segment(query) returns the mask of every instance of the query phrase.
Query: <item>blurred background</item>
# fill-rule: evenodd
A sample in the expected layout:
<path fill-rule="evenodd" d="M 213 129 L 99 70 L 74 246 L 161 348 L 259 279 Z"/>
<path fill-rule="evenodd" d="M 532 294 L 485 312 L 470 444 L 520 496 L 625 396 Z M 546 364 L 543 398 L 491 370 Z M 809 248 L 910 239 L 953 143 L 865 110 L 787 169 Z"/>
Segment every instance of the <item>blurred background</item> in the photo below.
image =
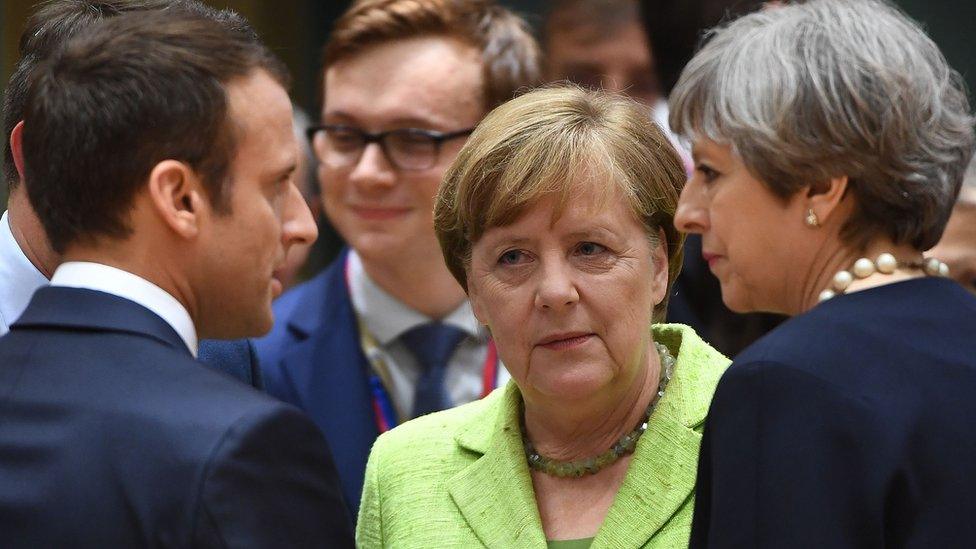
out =
<path fill-rule="evenodd" d="M 288 64 L 293 76 L 292 96 L 296 105 L 308 113 L 312 124 L 317 120 L 317 89 L 320 52 L 334 20 L 346 9 L 350 2 L 327 0 L 207 0 L 212 6 L 232 8 L 246 16 L 268 44 Z M 976 42 L 971 28 L 976 19 L 976 0 L 897 0 L 898 4 L 925 25 L 952 65 L 964 75 L 971 90 L 976 88 Z M 17 57 L 17 42 L 24 23 L 36 4 L 37 0 L 0 0 L 0 78 L 5 85 Z M 324 266 L 341 244 L 323 220 L 322 238 L 313 250 L 299 278 L 305 278 Z M 655 13 L 677 13 L 695 9 L 696 2 L 677 0 L 644 0 L 645 14 L 652 28 L 668 30 L 668 21 L 652 21 Z M 545 15 L 553 3 L 548 0 L 505 0 L 501 3 L 521 13 L 532 25 L 541 30 Z M 6 203 L 6 185 L 0 185 L 0 206 Z M 736 4 L 734 0 L 725 4 Z"/>

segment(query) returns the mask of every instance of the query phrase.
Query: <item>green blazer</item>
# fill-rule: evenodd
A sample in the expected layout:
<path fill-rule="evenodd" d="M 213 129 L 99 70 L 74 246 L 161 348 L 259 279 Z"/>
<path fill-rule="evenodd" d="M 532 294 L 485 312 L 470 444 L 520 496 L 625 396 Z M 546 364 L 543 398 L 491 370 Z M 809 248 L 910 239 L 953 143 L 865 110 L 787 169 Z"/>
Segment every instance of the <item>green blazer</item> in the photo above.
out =
<path fill-rule="evenodd" d="M 357 530 L 358 547 L 439 547 L 546 548 L 546 542 L 521 441 L 519 414 L 521 395 L 512 381 L 482 400 L 410 421 L 380 436 L 373 446 L 368 462 Z M 702 341 L 690 327 L 679 325 L 654 325 L 654 339 L 665 344 L 676 358 L 675 373 L 637 446 L 624 481 L 592 545 L 593 549 L 639 547 L 668 548 L 687 547 L 693 510 L 694 488 L 702 427 L 715 387 L 730 361 Z"/>

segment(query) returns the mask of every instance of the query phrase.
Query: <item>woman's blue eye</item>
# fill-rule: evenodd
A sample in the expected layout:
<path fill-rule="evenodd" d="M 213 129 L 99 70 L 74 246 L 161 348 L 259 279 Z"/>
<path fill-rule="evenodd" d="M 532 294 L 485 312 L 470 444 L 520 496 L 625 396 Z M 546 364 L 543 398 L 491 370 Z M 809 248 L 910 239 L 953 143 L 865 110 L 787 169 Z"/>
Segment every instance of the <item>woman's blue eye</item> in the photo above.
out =
<path fill-rule="evenodd" d="M 520 250 L 510 250 L 500 255 L 498 262 L 505 265 L 513 265 L 518 263 L 522 259 L 523 255 Z"/>
<path fill-rule="evenodd" d="M 583 242 L 577 248 L 579 253 L 583 255 L 595 255 L 606 251 L 605 247 L 595 243 L 591 242 Z"/>

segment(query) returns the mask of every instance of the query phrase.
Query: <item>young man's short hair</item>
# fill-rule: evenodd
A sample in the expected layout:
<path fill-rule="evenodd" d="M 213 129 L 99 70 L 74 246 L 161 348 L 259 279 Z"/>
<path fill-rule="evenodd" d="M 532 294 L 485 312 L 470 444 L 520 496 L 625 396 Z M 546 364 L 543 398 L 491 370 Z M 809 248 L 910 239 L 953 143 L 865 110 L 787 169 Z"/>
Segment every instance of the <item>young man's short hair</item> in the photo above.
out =
<path fill-rule="evenodd" d="M 540 53 L 537 43 L 524 21 L 512 12 L 490 0 L 359 0 L 338 20 L 325 47 L 323 73 L 336 62 L 353 56 L 373 46 L 400 40 L 429 36 L 441 36 L 453 38 L 480 51 L 484 67 L 484 100 L 487 111 L 541 82 Z"/>

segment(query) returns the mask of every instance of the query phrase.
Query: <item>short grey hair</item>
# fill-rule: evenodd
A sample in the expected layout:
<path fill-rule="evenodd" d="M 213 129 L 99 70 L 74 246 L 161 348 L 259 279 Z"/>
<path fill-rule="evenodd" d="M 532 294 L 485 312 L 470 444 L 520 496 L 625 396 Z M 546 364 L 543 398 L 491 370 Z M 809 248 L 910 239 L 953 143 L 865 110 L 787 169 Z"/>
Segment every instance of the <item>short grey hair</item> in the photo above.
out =
<path fill-rule="evenodd" d="M 848 176 L 857 207 L 841 234 L 847 243 L 861 248 L 878 234 L 885 234 L 897 244 L 907 243 L 922 251 L 931 247 L 940 239 L 974 149 L 973 119 L 961 76 L 950 68 L 936 45 L 915 22 L 889 3 L 877 0 L 814 0 L 753 13 L 710 32 L 710 39 L 685 68 L 670 98 L 670 123 L 678 134 L 730 144 L 751 172 L 775 193 L 785 199 L 807 185 L 819 185 L 834 177 Z"/>

